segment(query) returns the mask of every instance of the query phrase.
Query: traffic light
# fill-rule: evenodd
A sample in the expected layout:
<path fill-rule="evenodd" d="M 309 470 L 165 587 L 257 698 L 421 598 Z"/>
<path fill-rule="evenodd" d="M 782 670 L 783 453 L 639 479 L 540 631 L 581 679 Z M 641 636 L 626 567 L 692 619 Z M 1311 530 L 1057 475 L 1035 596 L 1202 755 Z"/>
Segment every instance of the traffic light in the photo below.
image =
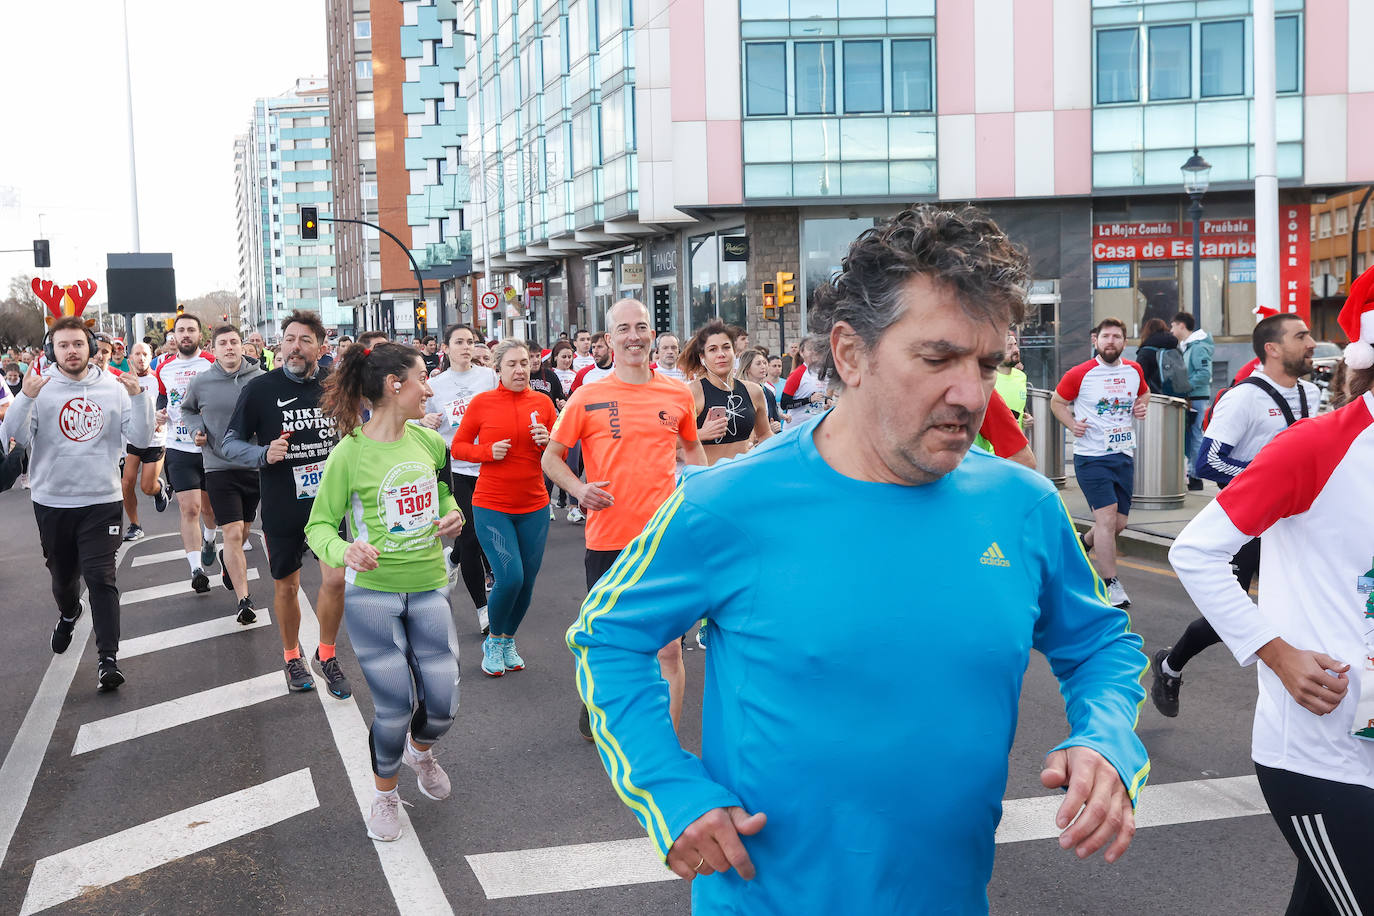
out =
<path fill-rule="evenodd" d="M 776 298 L 776 284 L 773 282 L 763 282 L 761 286 L 763 310 L 763 316 L 765 320 L 774 320 L 778 317 L 777 313 Z"/>
<path fill-rule="evenodd" d="M 416 303 L 414 315 L 417 339 L 427 334 L 427 309 L 425 300 L 421 300 Z"/>
<path fill-rule="evenodd" d="M 176 307 L 176 314 L 179 318 L 185 311 L 185 307 L 183 303 L 178 303 Z"/>
<path fill-rule="evenodd" d="M 48 268 L 51 266 L 50 255 L 50 247 L 49 240 L 43 239 L 33 240 L 34 264 L 35 268 Z"/>
<path fill-rule="evenodd" d="M 776 279 L 778 291 L 778 307 L 782 308 L 796 303 L 795 291 L 794 272 L 778 271 L 776 275 Z"/>
<path fill-rule="evenodd" d="M 317 213 L 317 208 L 312 206 L 303 206 L 300 211 L 301 217 L 301 240 L 318 240 L 319 236 Z"/>

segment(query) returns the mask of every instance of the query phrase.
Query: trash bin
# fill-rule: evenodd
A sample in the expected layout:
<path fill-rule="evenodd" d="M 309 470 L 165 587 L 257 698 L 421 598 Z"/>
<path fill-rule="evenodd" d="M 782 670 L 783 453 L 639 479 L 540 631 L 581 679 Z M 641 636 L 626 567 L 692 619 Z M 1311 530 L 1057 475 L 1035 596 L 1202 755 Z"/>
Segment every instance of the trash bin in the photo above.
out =
<path fill-rule="evenodd" d="M 1037 469 L 1061 489 L 1066 485 L 1064 429 L 1052 413 L 1050 406 L 1053 391 L 1032 388 L 1027 391 L 1026 410 L 1032 418 L 1032 424 L 1028 432 L 1031 447 L 1035 457 Z"/>
<path fill-rule="evenodd" d="M 1150 393 L 1146 419 L 1135 421 L 1135 464 L 1133 505 L 1146 509 L 1170 509 L 1184 506 L 1186 486 L 1184 452 L 1187 405 L 1186 400 Z"/>

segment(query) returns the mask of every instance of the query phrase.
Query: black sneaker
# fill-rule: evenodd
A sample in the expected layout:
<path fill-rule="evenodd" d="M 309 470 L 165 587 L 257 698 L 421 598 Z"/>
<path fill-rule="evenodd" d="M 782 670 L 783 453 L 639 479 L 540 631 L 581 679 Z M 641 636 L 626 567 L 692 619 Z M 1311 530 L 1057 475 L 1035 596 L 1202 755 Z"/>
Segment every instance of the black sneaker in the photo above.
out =
<path fill-rule="evenodd" d="M 314 681 L 303 659 L 298 657 L 284 662 L 284 671 L 289 690 L 299 692 L 314 690 Z"/>
<path fill-rule="evenodd" d="M 101 656 L 99 660 L 97 689 L 102 693 L 112 691 L 124 684 L 126 679 L 118 667 L 114 656 Z"/>
<path fill-rule="evenodd" d="M 249 625 L 256 622 L 257 618 L 250 595 L 240 600 L 238 604 L 237 622 L 242 625 Z"/>
<path fill-rule="evenodd" d="M 59 620 L 55 626 L 51 639 L 51 649 L 56 654 L 61 654 L 68 648 L 71 642 L 75 625 L 80 618 L 84 610 L 83 606 L 79 604 L 75 614 L 69 618 L 59 615 Z"/>
<path fill-rule="evenodd" d="M 203 569 L 197 568 L 193 573 L 191 583 L 193 590 L 197 593 L 201 594 L 208 593 L 210 589 L 209 580 Z"/>
<path fill-rule="evenodd" d="M 168 483 L 159 477 L 159 490 L 154 496 L 154 503 L 156 511 L 160 513 L 165 511 L 169 504 L 171 499 L 172 492 Z"/>
<path fill-rule="evenodd" d="M 337 656 L 321 662 L 317 648 L 314 657 L 314 661 L 327 683 L 327 690 L 333 696 L 339 699 L 348 699 L 351 695 L 351 684 L 342 672 Z"/>
<path fill-rule="evenodd" d="M 556 509 L 567 509 L 567 499 L 566 494 L 563 494 L 560 490 L 560 495 L 556 502 Z"/>
<path fill-rule="evenodd" d="M 1150 668 L 1153 678 L 1151 690 L 1151 698 L 1158 711 L 1165 717 L 1177 717 L 1179 712 L 1179 695 L 1182 678 L 1167 675 L 1162 668 L 1162 663 L 1167 659 L 1172 647 L 1159 649 L 1151 659 Z"/>
<path fill-rule="evenodd" d="M 230 591 L 234 591 L 234 587 L 225 563 L 224 552 L 222 549 L 218 551 L 218 557 L 222 570 L 222 583 L 225 589 Z"/>
<path fill-rule="evenodd" d="M 593 741 L 589 712 L 585 705 L 580 707 L 578 731 L 583 739 L 589 742 Z"/>
<path fill-rule="evenodd" d="M 1202 491 L 1204 488 L 1204 484 L 1202 479 L 1193 477 L 1189 477 L 1187 487 L 1188 491 Z"/>

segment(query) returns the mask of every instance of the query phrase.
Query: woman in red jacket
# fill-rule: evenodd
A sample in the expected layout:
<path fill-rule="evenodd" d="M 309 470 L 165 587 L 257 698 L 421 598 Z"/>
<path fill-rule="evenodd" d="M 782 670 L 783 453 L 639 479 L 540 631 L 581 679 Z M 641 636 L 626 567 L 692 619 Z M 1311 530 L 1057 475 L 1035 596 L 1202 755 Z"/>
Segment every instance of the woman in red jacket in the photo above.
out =
<path fill-rule="evenodd" d="M 482 463 L 472 500 L 476 534 L 495 574 L 495 583 L 488 600 L 490 633 L 483 645 L 482 671 L 493 678 L 525 667 L 516 649 L 514 635 L 530 604 L 534 582 L 542 562 L 549 521 L 541 460 L 556 413 L 550 397 L 529 387 L 532 360 L 526 342 L 508 338 L 496 346 L 492 358 L 500 379 L 497 388 L 473 396 L 452 441 L 451 452 L 456 459 Z"/>

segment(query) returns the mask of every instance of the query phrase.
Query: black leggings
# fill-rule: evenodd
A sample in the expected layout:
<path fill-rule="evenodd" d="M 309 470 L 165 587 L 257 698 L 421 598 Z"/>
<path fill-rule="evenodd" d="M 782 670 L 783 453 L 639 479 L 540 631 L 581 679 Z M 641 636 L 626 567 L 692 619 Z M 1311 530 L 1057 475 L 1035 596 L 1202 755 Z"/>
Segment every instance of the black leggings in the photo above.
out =
<path fill-rule="evenodd" d="M 1167 661 L 1172 670 L 1181 671 L 1191 659 L 1207 648 L 1220 642 L 1220 638 L 1205 617 L 1199 617 L 1190 624 L 1171 650 Z M 1248 592 L 1258 570 L 1260 561 L 1260 538 L 1256 538 L 1244 544 L 1232 559 L 1232 569 L 1241 587 Z"/>
<path fill-rule="evenodd" d="M 1374 823 L 1374 788 L 1322 779 L 1256 764 L 1258 781 L 1273 818 L 1298 859 L 1298 870 L 1285 916 L 1349 916 L 1359 912 L 1374 913 L 1374 870 L 1369 865 L 1369 826 Z"/>
<path fill-rule="evenodd" d="M 455 544 L 452 559 L 460 566 L 461 576 L 475 608 L 485 607 L 488 603 L 485 585 L 485 578 L 489 565 L 476 535 L 476 524 L 473 518 L 472 497 L 478 477 L 454 472 L 451 476 L 452 480 L 451 490 L 462 512 L 465 522 Z"/>
<path fill-rule="evenodd" d="M 70 619 L 79 607 L 81 581 L 86 583 L 98 655 L 117 656 L 120 634 L 120 601 L 116 581 L 116 554 L 122 540 L 123 506 L 121 502 L 78 508 L 56 508 L 33 504 L 41 545 L 51 577 L 51 588 L 59 613 Z"/>

